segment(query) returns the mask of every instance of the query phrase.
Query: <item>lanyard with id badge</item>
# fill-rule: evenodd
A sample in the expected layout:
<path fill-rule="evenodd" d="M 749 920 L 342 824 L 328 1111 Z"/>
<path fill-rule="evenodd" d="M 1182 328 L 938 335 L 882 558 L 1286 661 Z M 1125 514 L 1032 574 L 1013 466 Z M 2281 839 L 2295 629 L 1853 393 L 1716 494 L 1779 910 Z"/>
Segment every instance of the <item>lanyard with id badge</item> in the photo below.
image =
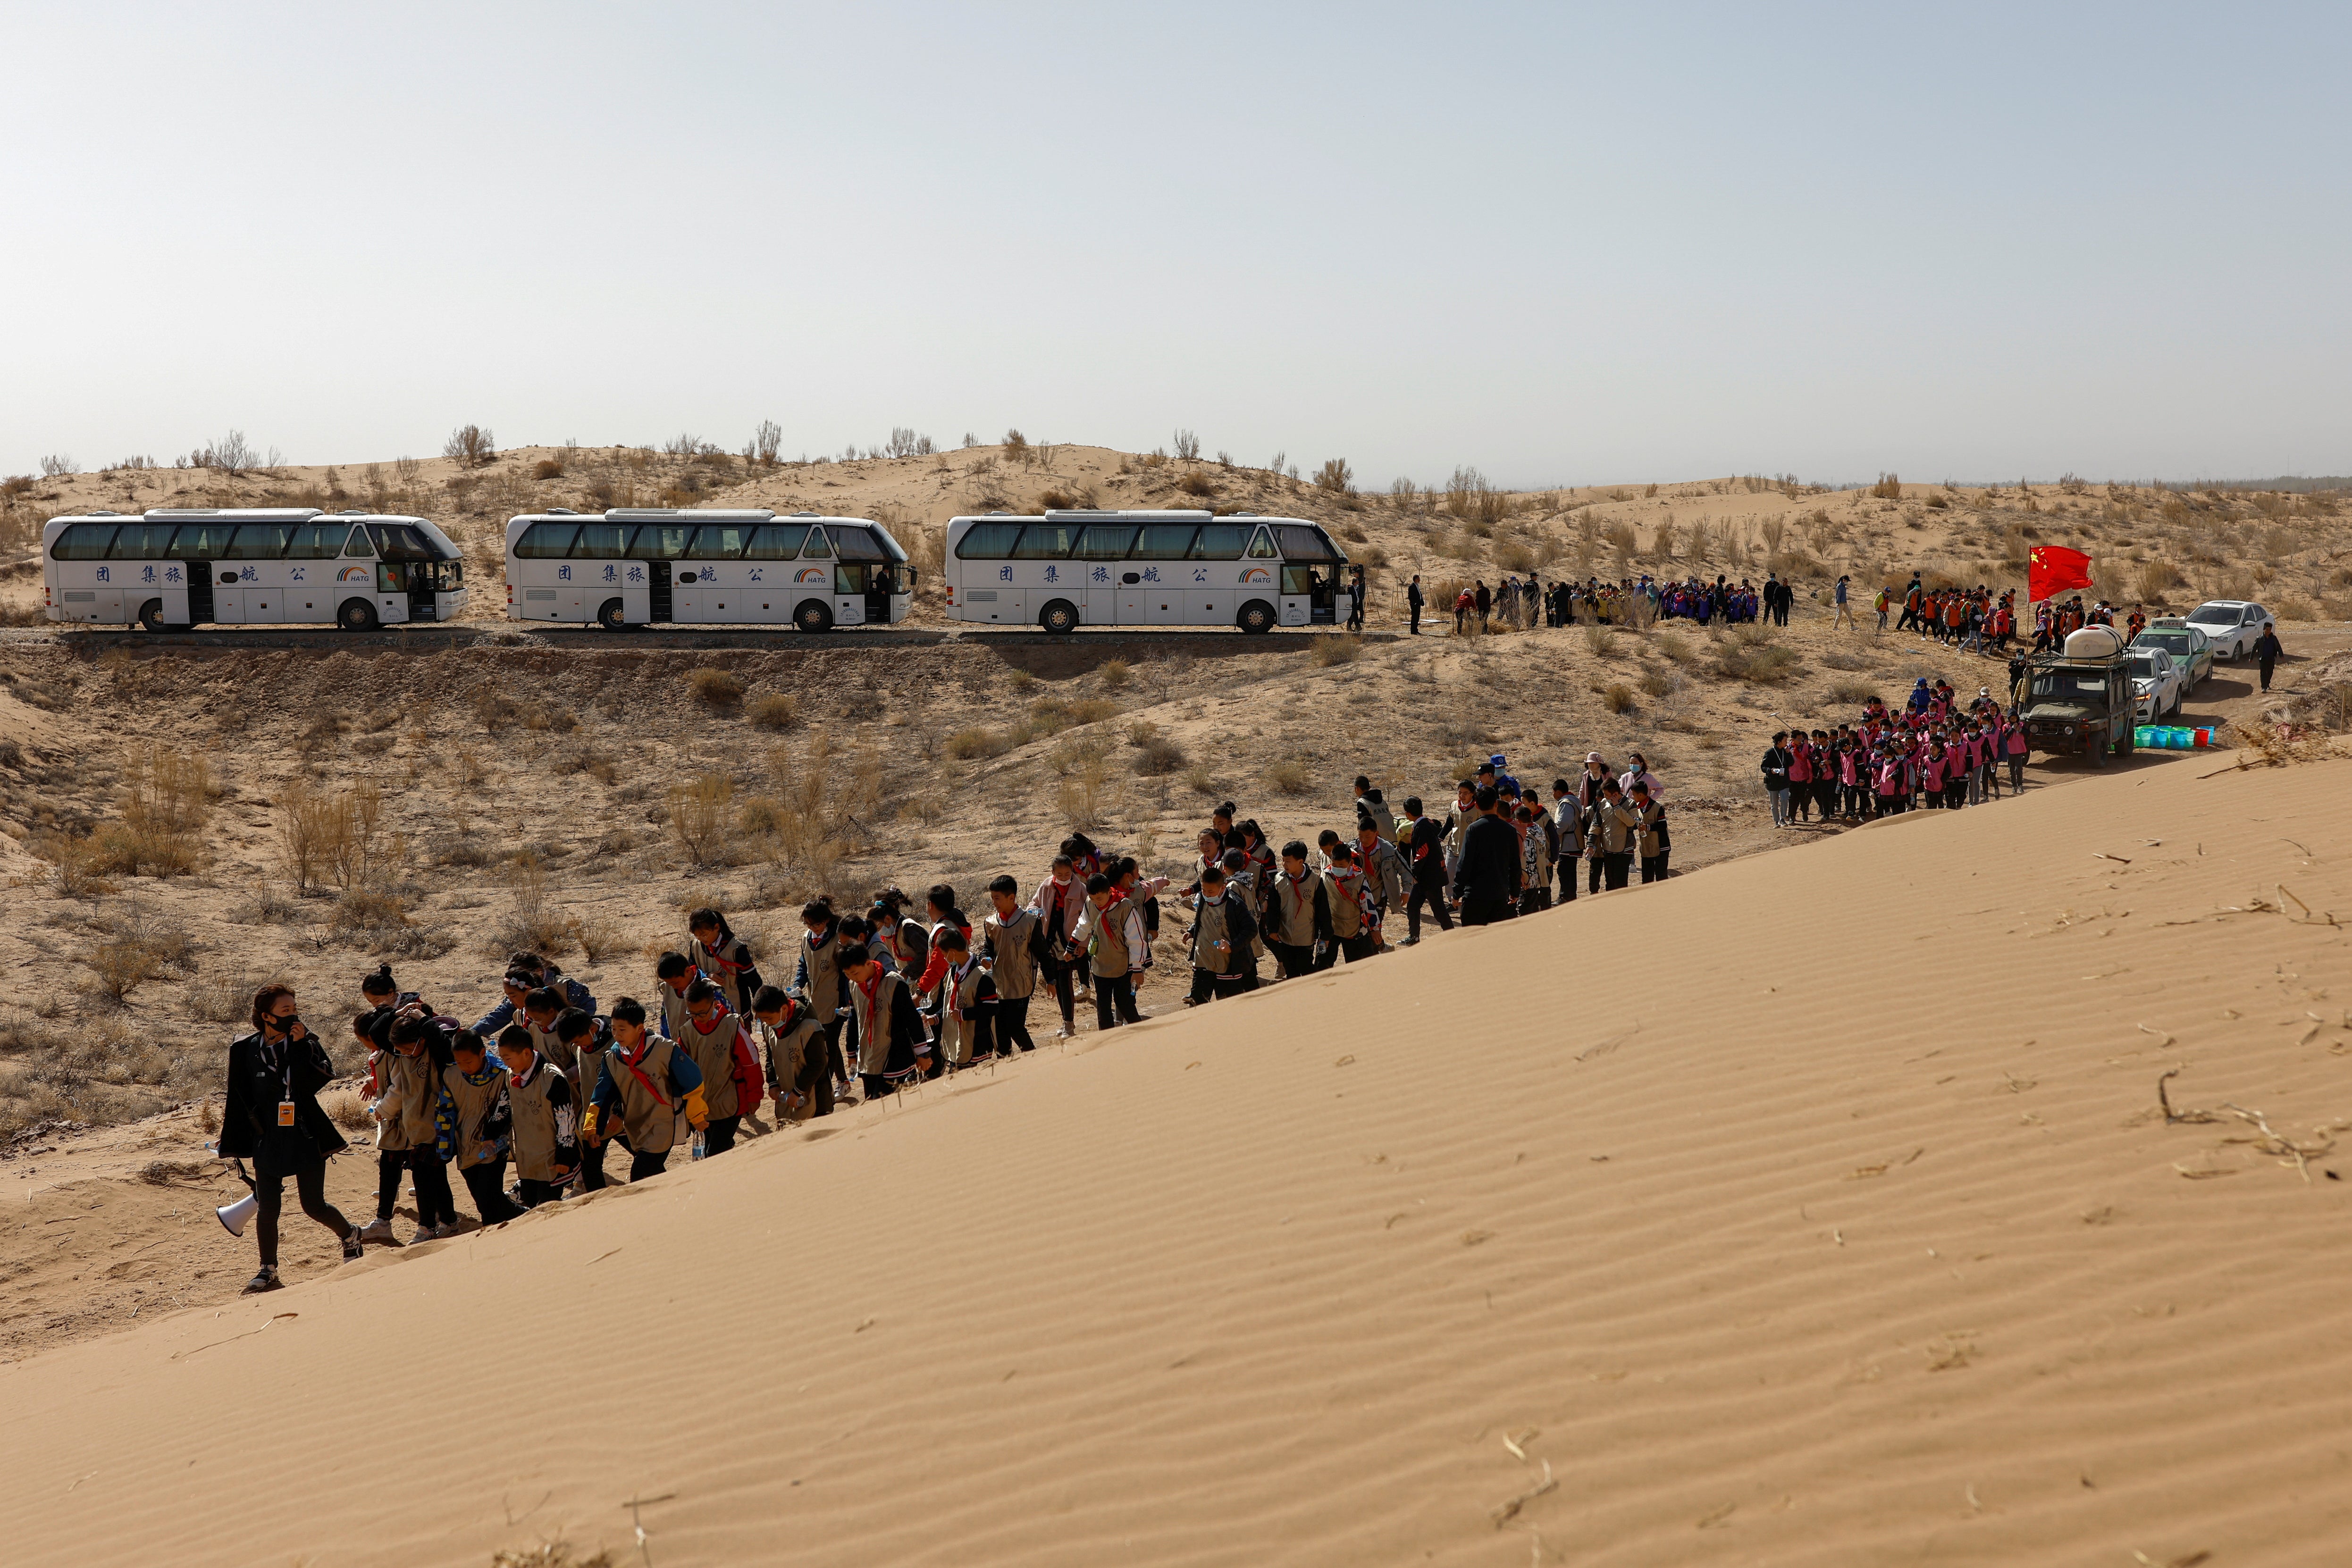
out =
<path fill-rule="evenodd" d="M 264 1069 L 277 1073 L 281 1079 L 282 1098 L 278 1102 L 276 1124 L 281 1129 L 294 1129 L 297 1125 L 297 1105 L 291 1089 L 291 1058 L 293 1040 L 289 1038 L 275 1049 L 278 1061 L 271 1061 L 272 1049 L 265 1039 L 261 1050 Z"/>

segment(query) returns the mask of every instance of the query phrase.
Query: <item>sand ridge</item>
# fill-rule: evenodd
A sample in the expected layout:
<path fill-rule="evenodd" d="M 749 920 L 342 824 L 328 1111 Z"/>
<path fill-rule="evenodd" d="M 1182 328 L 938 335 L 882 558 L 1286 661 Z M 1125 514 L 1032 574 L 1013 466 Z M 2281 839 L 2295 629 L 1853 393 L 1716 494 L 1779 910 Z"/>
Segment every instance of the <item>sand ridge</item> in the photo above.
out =
<path fill-rule="evenodd" d="M 2168 1066 L 2176 1105 L 2248 1105 L 2298 1139 L 2352 1111 L 2343 928 L 2279 915 L 2279 891 L 2352 919 L 2351 762 L 2225 774 L 2204 756 L 2139 767 L 2007 806 L 1895 823 L 1479 932 L 1130 1031 L 478 1235 L 373 1259 L 320 1281 L 0 1368 L 18 1560 L 468 1563 L 548 1536 L 625 1547 L 635 1496 L 658 1563 L 1885 1563 L 2331 1561 L 2352 1517 L 2352 1415 L 2337 1395 L 2352 1344 L 2326 1303 L 2342 1291 L 2345 1184 L 2254 1150 L 2237 1122 L 2166 1125 L 2153 1087 Z"/>

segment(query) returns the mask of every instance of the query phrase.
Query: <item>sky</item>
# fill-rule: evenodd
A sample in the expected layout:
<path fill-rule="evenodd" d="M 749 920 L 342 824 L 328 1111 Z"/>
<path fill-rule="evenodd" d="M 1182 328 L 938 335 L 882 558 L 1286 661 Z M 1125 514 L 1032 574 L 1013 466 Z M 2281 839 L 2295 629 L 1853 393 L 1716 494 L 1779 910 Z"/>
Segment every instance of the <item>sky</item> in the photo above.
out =
<path fill-rule="evenodd" d="M 955 445 L 968 434 L 1150 449 L 1183 428 L 1242 463 L 1349 461 L 1368 489 L 1471 466 L 1517 487 L 1790 472 L 1808 480 L 2227 477 L 2352 472 L 2352 290 L 2347 284 L 2352 8 L 2342 5 L 98 5 L 16 0 L 0 25 L 14 69 L 0 108 L 0 472 L 189 452 L 232 428 L 297 464 L 436 455 L 455 424 L 478 422 L 505 444 L 656 443 L 687 432 L 739 450 L 762 418 L 780 423 L 788 456 L 879 444 L 899 425 Z"/>

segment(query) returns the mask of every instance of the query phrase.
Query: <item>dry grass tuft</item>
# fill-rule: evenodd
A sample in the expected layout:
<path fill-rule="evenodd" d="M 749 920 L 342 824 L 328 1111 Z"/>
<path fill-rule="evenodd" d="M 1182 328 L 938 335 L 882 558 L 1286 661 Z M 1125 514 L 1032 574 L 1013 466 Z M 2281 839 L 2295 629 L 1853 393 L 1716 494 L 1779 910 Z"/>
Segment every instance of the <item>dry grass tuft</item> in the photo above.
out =
<path fill-rule="evenodd" d="M 668 792 L 669 818 L 672 831 L 694 867 L 705 867 L 722 863 L 725 852 L 727 808 L 733 797 L 733 782 L 723 773 L 709 772 L 686 784 L 672 786 Z"/>
<path fill-rule="evenodd" d="M 1599 692 L 1603 706 L 1611 714 L 1622 715 L 1633 711 L 1636 706 L 1633 690 L 1622 682 L 1611 683 Z"/>
<path fill-rule="evenodd" d="M 1310 653 L 1311 661 L 1318 667 L 1329 667 L 1354 663 L 1361 655 L 1363 645 L 1361 638 L 1352 634 L 1342 633 L 1324 636 L 1317 640 Z"/>
<path fill-rule="evenodd" d="M 1305 795 L 1312 789 L 1312 777 L 1304 764 L 1295 760 L 1282 760 L 1269 768 L 1265 777 L 1268 787 L 1282 795 L 1295 797 Z"/>
<path fill-rule="evenodd" d="M 741 679 L 730 671 L 710 666 L 700 666 L 690 671 L 686 677 L 690 691 L 695 699 L 714 711 L 732 710 L 740 705 L 745 688 Z"/>
<path fill-rule="evenodd" d="M 1796 673 L 1800 662 L 1794 651 L 1773 642 L 1768 630 L 1759 625 L 1746 625 L 1736 628 L 1726 639 L 1717 658 L 1717 671 L 1727 677 L 1759 685 L 1780 685 Z"/>
<path fill-rule="evenodd" d="M 782 731 L 791 728 L 798 720 L 797 701 L 792 695 L 784 693 L 770 693 L 753 700 L 749 706 L 746 716 L 756 727 L 772 731 Z"/>
<path fill-rule="evenodd" d="M 945 749 L 950 757 L 960 760 L 978 760 L 1000 756 L 1010 747 L 1011 743 L 1003 732 L 980 727 L 971 727 L 957 731 L 945 741 Z"/>

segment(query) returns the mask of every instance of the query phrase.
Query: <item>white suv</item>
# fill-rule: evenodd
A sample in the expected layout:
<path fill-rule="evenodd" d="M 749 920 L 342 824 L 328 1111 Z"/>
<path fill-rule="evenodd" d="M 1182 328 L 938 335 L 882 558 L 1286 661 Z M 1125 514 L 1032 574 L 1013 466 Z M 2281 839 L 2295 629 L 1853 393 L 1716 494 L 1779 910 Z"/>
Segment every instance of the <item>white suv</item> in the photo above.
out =
<path fill-rule="evenodd" d="M 2240 659 L 2252 652 L 2265 625 L 2273 619 L 2269 612 L 2258 603 L 2238 601 L 2213 601 L 2200 605 L 2187 617 L 2189 624 L 2203 632 L 2210 642 L 2217 658 Z"/>

